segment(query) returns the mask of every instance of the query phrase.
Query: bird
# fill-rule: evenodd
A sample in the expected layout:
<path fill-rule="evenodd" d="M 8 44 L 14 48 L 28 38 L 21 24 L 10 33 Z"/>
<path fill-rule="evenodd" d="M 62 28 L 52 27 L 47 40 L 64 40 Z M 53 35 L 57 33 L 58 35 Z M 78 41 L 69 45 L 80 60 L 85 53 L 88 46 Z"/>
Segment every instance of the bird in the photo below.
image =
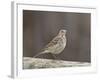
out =
<path fill-rule="evenodd" d="M 59 54 L 65 49 L 67 41 L 66 36 L 66 34 L 67 30 L 63 29 L 59 30 L 59 33 L 56 35 L 58 36 L 55 36 L 45 47 L 41 50 L 42 51 L 38 53 L 34 56 L 33 57 L 35 58 L 40 55 L 43 54 L 49 54 L 47 53 L 55 54 Z"/>

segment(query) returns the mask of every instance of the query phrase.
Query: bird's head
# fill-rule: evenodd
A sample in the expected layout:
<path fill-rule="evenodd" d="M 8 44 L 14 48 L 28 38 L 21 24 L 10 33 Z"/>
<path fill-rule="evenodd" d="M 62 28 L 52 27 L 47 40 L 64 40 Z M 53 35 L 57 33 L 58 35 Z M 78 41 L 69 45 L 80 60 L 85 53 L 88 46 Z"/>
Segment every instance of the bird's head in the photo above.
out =
<path fill-rule="evenodd" d="M 66 35 L 67 30 L 63 29 L 62 28 L 59 32 L 60 35 Z"/>

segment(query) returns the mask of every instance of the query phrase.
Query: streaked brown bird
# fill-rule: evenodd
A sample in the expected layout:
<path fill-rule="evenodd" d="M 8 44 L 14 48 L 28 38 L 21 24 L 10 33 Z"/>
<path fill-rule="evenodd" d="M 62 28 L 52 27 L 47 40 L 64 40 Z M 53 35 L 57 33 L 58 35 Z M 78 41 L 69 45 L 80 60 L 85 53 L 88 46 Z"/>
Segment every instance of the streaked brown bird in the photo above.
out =
<path fill-rule="evenodd" d="M 43 48 L 41 52 L 35 55 L 34 57 L 36 57 L 42 54 L 47 54 L 48 53 L 55 54 L 59 54 L 65 49 L 66 45 L 66 40 L 67 42 L 66 38 L 66 34 L 67 30 L 61 29 L 56 37 L 55 37 Z"/>

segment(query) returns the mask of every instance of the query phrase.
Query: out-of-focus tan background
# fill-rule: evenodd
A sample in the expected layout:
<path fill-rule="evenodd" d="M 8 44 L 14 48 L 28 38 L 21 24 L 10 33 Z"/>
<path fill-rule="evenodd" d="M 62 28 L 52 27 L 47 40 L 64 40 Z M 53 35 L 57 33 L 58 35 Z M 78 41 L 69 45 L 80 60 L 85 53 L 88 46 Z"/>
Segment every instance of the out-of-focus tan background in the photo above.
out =
<path fill-rule="evenodd" d="M 65 29 L 67 30 L 67 34 L 66 36 L 68 41 L 66 47 L 62 53 L 56 56 L 58 57 L 62 60 L 77 61 L 83 61 L 90 62 L 91 60 L 91 54 L 90 50 L 91 44 L 91 37 L 90 30 L 91 30 L 90 26 L 91 21 L 90 16 L 92 16 L 88 13 L 79 13 L 61 12 L 57 12 L 37 11 L 23 10 L 23 56 L 26 57 L 32 57 L 41 51 L 42 48 L 57 35 L 60 29 Z M 44 58 L 51 58 L 52 60 L 52 56 L 49 54 L 44 54 L 37 57 Z"/>

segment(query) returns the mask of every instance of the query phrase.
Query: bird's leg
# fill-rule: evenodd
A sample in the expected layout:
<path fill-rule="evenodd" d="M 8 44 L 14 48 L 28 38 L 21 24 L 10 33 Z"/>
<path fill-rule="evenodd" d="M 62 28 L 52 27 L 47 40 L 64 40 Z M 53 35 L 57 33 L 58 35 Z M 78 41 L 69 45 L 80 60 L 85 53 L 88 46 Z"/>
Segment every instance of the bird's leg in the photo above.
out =
<path fill-rule="evenodd" d="M 60 60 L 60 57 L 57 56 L 53 54 L 52 55 L 55 61 L 56 60 Z"/>
<path fill-rule="evenodd" d="M 51 54 L 54 60 L 56 60 L 56 56 L 53 54 Z"/>
<path fill-rule="evenodd" d="M 60 57 L 58 56 L 55 58 L 58 60 L 60 60 Z"/>

